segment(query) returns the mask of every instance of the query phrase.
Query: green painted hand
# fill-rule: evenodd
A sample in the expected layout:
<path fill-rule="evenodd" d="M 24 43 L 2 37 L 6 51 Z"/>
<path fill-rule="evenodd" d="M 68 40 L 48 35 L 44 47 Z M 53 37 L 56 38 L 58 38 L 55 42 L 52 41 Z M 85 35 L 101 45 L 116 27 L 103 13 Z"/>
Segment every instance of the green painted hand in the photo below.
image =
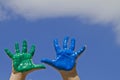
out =
<path fill-rule="evenodd" d="M 23 41 L 22 50 L 22 52 L 20 52 L 19 45 L 17 42 L 15 45 L 15 54 L 11 53 L 8 49 L 5 49 L 5 51 L 10 58 L 12 59 L 13 69 L 17 72 L 23 72 L 32 71 L 38 69 L 44 69 L 45 67 L 45 66 L 41 64 L 37 65 L 33 64 L 32 59 L 33 56 L 35 51 L 35 47 L 33 44 L 29 52 L 27 52 L 27 42 L 25 41 Z"/>

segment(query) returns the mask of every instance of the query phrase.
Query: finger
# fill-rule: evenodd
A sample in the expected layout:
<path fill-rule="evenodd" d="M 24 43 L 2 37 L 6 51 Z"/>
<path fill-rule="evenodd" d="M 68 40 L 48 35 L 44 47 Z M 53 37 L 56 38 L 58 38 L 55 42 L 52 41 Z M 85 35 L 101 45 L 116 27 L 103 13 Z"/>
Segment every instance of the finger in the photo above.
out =
<path fill-rule="evenodd" d="M 80 50 L 76 52 L 76 56 L 80 56 L 85 50 L 87 46 L 85 45 L 81 48 L 80 49 Z"/>
<path fill-rule="evenodd" d="M 20 53 L 19 44 L 17 42 L 15 45 L 15 51 L 16 53 Z"/>
<path fill-rule="evenodd" d="M 58 40 L 56 38 L 54 41 L 54 47 L 56 52 L 59 53 L 61 49 L 58 43 Z"/>
<path fill-rule="evenodd" d="M 13 54 L 7 49 L 4 49 L 8 56 L 12 59 L 13 58 Z"/>
<path fill-rule="evenodd" d="M 67 47 L 67 45 L 69 37 L 65 37 L 63 41 L 63 49 L 66 49 Z"/>
<path fill-rule="evenodd" d="M 27 53 L 27 41 L 24 40 L 23 42 L 22 49 L 22 53 Z"/>
<path fill-rule="evenodd" d="M 35 47 L 36 46 L 32 45 L 30 51 L 28 52 L 32 55 L 30 56 L 33 56 L 35 51 Z"/>
<path fill-rule="evenodd" d="M 71 39 L 70 50 L 72 50 L 72 52 L 75 48 L 75 39 L 73 39 L 75 38 Z"/>
<path fill-rule="evenodd" d="M 40 64 L 38 65 L 34 65 L 34 69 L 45 69 L 46 67 L 44 65 Z"/>
<path fill-rule="evenodd" d="M 45 63 L 53 67 L 55 67 L 54 62 L 54 61 L 47 59 L 42 59 L 41 62 Z"/>

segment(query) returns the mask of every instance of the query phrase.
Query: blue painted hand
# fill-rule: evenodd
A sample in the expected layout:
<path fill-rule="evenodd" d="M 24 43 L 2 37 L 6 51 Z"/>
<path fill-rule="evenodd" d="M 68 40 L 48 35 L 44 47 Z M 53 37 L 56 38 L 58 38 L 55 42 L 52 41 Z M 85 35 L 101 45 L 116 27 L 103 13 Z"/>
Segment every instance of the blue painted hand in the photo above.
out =
<path fill-rule="evenodd" d="M 56 59 L 55 60 L 43 59 L 40 61 L 45 63 L 49 65 L 50 65 L 59 70 L 63 70 L 68 71 L 72 70 L 75 66 L 76 64 L 76 60 L 81 54 L 82 53 L 83 53 L 86 48 L 86 46 L 84 46 L 81 48 L 76 52 L 74 51 L 75 47 L 75 39 L 71 39 L 71 43 L 69 48 L 67 47 L 68 37 L 65 37 L 63 41 L 63 49 L 61 49 L 58 43 L 58 42 L 57 38 L 55 41 L 54 39 L 54 45 L 56 52 Z"/>

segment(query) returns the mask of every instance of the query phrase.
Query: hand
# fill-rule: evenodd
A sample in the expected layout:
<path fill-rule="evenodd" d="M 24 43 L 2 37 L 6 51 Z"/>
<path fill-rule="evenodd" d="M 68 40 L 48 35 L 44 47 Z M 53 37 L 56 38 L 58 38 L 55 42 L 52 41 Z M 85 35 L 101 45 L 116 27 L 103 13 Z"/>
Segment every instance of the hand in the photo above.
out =
<path fill-rule="evenodd" d="M 15 45 L 15 54 L 11 53 L 8 49 L 5 49 L 5 51 L 10 58 L 12 59 L 13 67 L 14 71 L 17 72 L 25 72 L 32 71 L 38 69 L 44 69 L 45 67 L 45 66 L 41 64 L 39 65 L 37 65 L 33 64 L 32 59 L 33 56 L 35 51 L 35 47 L 33 44 L 29 52 L 27 52 L 27 43 L 28 42 L 24 41 L 23 40 L 22 51 L 21 53 L 19 49 L 19 45 L 17 42 Z"/>
<path fill-rule="evenodd" d="M 67 47 L 68 37 L 65 37 L 64 41 L 63 42 L 63 49 L 61 49 L 58 43 L 58 40 L 54 40 L 54 46 L 57 54 L 55 55 L 57 55 L 55 60 L 43 59 L 40 61 L 45 63 L 49 65 L 50 65 L 59 70 L 63 70 L 68 71 L 72 70 L 75 66 L 76 64 L 76 60 L 81 54 L 82 53 L 83 53 L 86 48 L 86 46 L 84 46 L 81 48 L 76 52 L 74 51 L 75 47 L 75 39 L 71 39 L 71 44 L 69 48 Z"/>

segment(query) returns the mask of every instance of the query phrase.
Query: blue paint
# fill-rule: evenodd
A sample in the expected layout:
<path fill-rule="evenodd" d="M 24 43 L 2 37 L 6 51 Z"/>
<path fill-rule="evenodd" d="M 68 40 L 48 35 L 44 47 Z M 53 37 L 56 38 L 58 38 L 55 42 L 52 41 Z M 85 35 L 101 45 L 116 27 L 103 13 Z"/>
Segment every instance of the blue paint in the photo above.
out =
<path fill-rule="evenodd" d="M 58 43 L 58 41 L 56 38 L 54 41 L 54 45 L 56 53 L 56 59 L 55 60 L 43 59 L 40 61 L 45 63 L 49 65 L 50 65 L 55 68 L 59 70 L 63 70 L 68 71 L 72 70 L 75 66 L 76 64 L 76 59 L 81 55 L 79 54 L 83 53 L 86 48 L 86 46 L 81 47 L 78 51 L 75 52 L 74 50 L 75 48 L 75 39 L 73 39 L 75 38 L 71 39 L 71 42 L 70 47 L 67 47 L 68 39 L 70 38 L 66 37 L 65 37 L 63 41 L 63 48 L 62 50 Z"/>

